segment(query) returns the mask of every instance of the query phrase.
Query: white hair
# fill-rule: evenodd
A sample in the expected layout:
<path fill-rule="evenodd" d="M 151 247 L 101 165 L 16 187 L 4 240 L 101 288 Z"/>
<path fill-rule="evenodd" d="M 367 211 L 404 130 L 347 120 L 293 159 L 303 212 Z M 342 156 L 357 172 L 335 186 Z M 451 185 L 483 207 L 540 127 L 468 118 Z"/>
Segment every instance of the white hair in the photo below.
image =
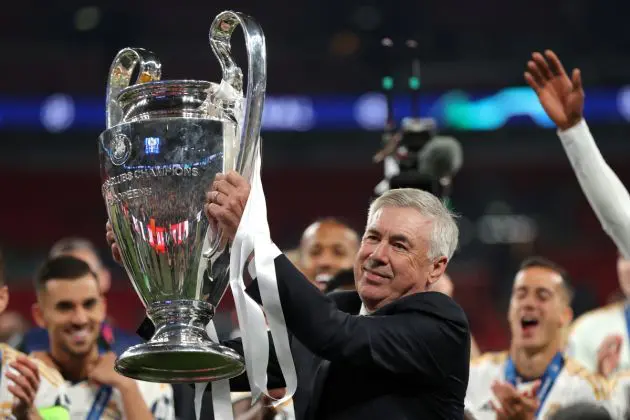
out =
<path fill-rule="evenodd" d="M 368 224 L 377 212 L 384 207 L 411 208 L 416 209 L 419 213 L 428 218 L 432 219 L 432 232 L 428 254 L 429 259 L 435 259 L 444 256 L 450 260 L 456 249 L 458 244 L 459 231 L 455 219 L 455 214 L 450 211 L 437 197 L 430 193 L 422 190 L 410 188 L 401 188 L 387 191 L 372 202 L 369 208 L 368 215 Z"/>

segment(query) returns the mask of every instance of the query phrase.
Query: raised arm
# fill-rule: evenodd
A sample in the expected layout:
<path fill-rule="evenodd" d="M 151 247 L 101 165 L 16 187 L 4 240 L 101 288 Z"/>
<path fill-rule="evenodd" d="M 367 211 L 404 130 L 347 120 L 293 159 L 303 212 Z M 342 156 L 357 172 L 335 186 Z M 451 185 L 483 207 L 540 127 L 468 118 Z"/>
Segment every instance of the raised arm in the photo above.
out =
<path fill-rule="evenodd" d="M 581 120 L 578 124 L 567 130 L 559 132 L 559 136 L 582 189 L 592 208 L 596 214 L 604 230 L 612 239 L 624 258 L 630 258 L 630 194 L 603 158 L 585 121 Z"/>
<path fill-rule="evenodd" d="M 579 69 L 574 69 L 570 79 L 556 54 L 549 50 L 543 55 L 535 52 L 528 63 L 525 79 L 536 93 L 541 104 L 549 117 L 558 127 L 558 134 L 583 191 L 603 227 L 604 231 L 611 237 L 621 253 L 626 258 L 630 258 L 630 195 L 619 179 L 604 160 L 583 118 L 584 93 Z"/>
<path fill-rule="evenodd" d="M 284 255 L 280 254 L 274 261 L 280 299 L 288 329 L 292 335 L 312 352 L 326 360 L 363 367 L 374 367 L 396 374 L 411 374 L 433 380 L 440 380 L 462 366 L 467 366 L 469 361 L 470 338 L 466 318 L 462 310 L 448 297 L 440 293 L 422 293 L 405 297 L 367 317 L 351 315 L 338 309 L 334 301 L 314 287 Z M 230 238 L 234 237 L 250 193 L 249 183 L 233 170 L 226 175 L 218 175 L 208 195 L 209 203 L 206 208 L 207 216 L 219 225 L 224 233 Z"/>

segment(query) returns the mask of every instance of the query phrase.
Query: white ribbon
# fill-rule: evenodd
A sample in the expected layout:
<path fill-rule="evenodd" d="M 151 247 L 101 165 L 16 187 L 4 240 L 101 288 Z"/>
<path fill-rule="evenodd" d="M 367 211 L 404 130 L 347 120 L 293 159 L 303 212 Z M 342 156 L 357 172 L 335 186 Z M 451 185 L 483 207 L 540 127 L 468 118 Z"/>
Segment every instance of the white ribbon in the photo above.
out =
<path fill-rule="evenodd" d="M 297 377 L 290 349 L 288 333 L 280 301 L 274 262 L 280 252 L 271 239 L 267 220 L 266 205 L 260 174 L 260 149 L 256 153 L 256 159 L 250 193 L 231 249 L 230 272 L 230 281 L 240 327 L 245 356 L 246 368 L 252 394 L 252 404 L 264 394 L 271 398 L 267 388 L 267 369 L 269 354 L 269 343 L 267 333 L 267 323 L 272 335 L 278 361 L 284 377 L 287 393 L 279 400 L 274 400 L 274 406 L 281 404 L 292 397 L 297 387 Z M 267 316 L 266 321 L 261 307 L 245 293 L 243 274 L 248 267 L 257 280 L 264 310 Z M 247 267 L 248 257 L 254 252 L 254 263 Z"/>
<path fill-rule="evenodd" d="M 213 410 L 215 420 L 233 420 L 233 411 L 231 401 L 229 380 L 219 380 L 211 383 Z M 203 395 L 209 382 L 203 383 L 195 383 L 195 390 L 194 403 L 196 416 L 197 420 L 201 420 L 201 412 Z M 219 342 L 215 327 L 212 320 L 206 325 L 206 330 L 211 340 L 217 343 Z"/>
<path fill-rule="evenodd" d="M 250 193 L 234 240 L 231 247 L 230 264 L 230 284 L 235 304 L 243 345 L 246 370 L 252 396 L 252 406 L 264 394 L 274 401 L 273 405 L 277 406 L 292 398 L 297 387 L 297 376 L 290 349 L 288 333 L 280 301 L 274 262 L 280 251 L 271 240 L 267 218 L 266 203 L 261 178 L 261 153 L 260 142 L 256 152 L 255 166 L 252 175 Z M 267 334 L 267 322 L 272 335 L 278 361 L 285 380 L 286 392 L 283 398 L 276 400 L 270 397 L 267 387 L 267 370 L 269 355 L 269 340 Z M 232 420 L 233 416 L 228 379 L 212 382 L 213 409 L 217 420 Z M 242 131 L 243 125 L 243 98 L 229 84 L 222 82 L 216 94 L 217 98 L 225 98 L 235 101 L 233 111 Z M 243 275 L 247 267 L 252 277 L 257 279 L 263 305 L 262 309 L 246 292 Z M 195 408 L 198 420 L 200 417 L 201 401 L 207 382 L 195 385 Z M 217 340 L 212 320 L 207 327 L 208 333 L 213 340 Z M 223 152 L 228 154 L 237 153 L 226 144 Z M 253 253 L 254 258 L 251 264 L 247 266 L 249 256 Z M 237 139 L 243 134 L 239 131 Z M 267 321 L 263 312 L 263 308 L 267 316 Z"/>

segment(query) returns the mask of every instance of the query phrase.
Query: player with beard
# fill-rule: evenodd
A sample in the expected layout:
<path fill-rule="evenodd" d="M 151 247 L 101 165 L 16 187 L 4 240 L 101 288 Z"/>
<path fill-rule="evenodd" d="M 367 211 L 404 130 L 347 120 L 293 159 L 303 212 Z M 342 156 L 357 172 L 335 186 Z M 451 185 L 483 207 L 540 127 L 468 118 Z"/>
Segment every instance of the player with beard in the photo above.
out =
<path fill-rule="evenodd" d="M 54 408 L 56 402 L 63 393 L 63 379 L 59 373 L 38 360 L 28 357 L 5 343 L 0 343 L 0 417 L 4 419 L 11 419 L 36 420 L 42 418 L 38 410 L 42 410 L 41 415 L 45 416 L 45 409 L 51 415 L 58 415 L 63 418 L 63 414 Z M 0 313 L 4 312 L 9 302 L 9 292 L 4 280 L 4 259 L 0 249 Z"/>
<path fill-rule="evenodd" d="M 299 267 L 306 277 L 321 290 L 324 291 L 328 282 L 340 271 L 352 269 L 353 263 L 359 248 L 360 242 L 358 234 L 350 227 L 337 219 L 331 218 L 325 218 L 313 223 L 306 228 L 302 236 L 299 249 Z"/>
<path fill-rule="evenodd" d="M 66 237 L 55 243 L 50 250 L 48 257 L 53 258 L 61 256 L 71 256 L 85 262 L 96 275 L 99 283 L 101 292 L 105 297 L 111 286 L 111 273 L 104 264 L 93 244 L 86 239 L 74 237 Z M 112 324 L 111 320 L 106 319 L 101 326 L 101 332 L 99 340 L 99 347 L 102 353 L 111 350 L 119 355 L 131 346 L 141 343 L 141 339 L 137 335 L 128 333 Z M 36 351 L 48 351 L 49 338 L 46 330 L 41 328 L 33 328 L 26 333 L 18 347 L 22 352 L 29 353 Z"/>
<path fill-rule="evenodd" d="M 96 276 L 85 262 L 69 256 L 61 256 L 47 261 L 36 275 L 37 301 L 33 308 L 33 317 L 39 326 L 47 329 L 50 341 L 49 352 L 36 352 L 32 355 L 60 371 L 66 381 L 66 400 L 61 402 L 70 412 L 71 418 L 134 419 L 173 419 L 172 389 L 169 385 L 137 381 L 118 374 L 114 369 L 115 354 L 111 352 L 100 354 L 97 343 L 101 325 L 105 317 L 105 304 Z"/>
<path fill-rule="evenodd" d="M 564 330 L 572 319 L 571 299 L 572 292 L 567 273 L 553 262 L 538 256 L 524 261 L 515 277 L 508 313 L 508 319 L 512 336 L 509 352 L 485 354 L 471 363 L 470 375 L 466 398 L 466 406 L 478 420 L 517 418 L 525 419 L 546 418 L 559 408 L 581 401 L 597 402 L 614 413 L 609 400 L 607 381 L 602 377 L 591 373 L 577 362 L 563 355 Z"/>

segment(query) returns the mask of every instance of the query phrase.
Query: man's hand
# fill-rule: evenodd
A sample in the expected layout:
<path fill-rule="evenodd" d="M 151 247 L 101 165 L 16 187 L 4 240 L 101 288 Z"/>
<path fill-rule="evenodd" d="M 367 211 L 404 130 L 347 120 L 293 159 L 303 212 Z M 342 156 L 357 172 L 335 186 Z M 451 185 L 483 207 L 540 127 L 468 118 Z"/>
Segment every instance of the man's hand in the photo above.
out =
<path fill-rule="evenodd" d="M 92 382 L 102 385 L 106 385 L 121 389 L 134 383 L 133 380 L 117 373 L 114 368 L 114 364 L 117 356 L 112 352 L 107 352 L 99 357 L 95 363 L 88 370 L 88 379 Z"/>
<path fill-rule="evenodd" d="M 8 385 L 8 389 L 16 398 L 12 408 L 12 414 L 18 419 L 34 419 L 39 418 L 34 403 L 40 384 L 40 379 L 38 366 L 31 360 L 24 356 L 18 356 L 14 362 L 10 363 L 10 367 L 16 370 L 16 373 L 10 371 L 6 373 L 6 377 L 14 383 Z"/>
<path fill-rule="evenodd" d="M 571 78 L 569 78 L 562 64 L 553 51 L 547 50 L 544 56 L 538 52 L 532 53 L 532 59 L 527 64 L 527 70 L 524 75 L 526 81 L 535 91 L 542 106 L 549 117 L 557 126 L 561 130 L 566 130 L 577 124 L 583 118 L 584 98 L 585 98 L 579 69 L 574 69 Z"/>
<path fill-rule="evenodd" d="M 211 188 L 206 195 L 205 213 L 216 230 L 217 226 L 222 229 L 224 241 L 232 241 L 236 234 L 251 189 L 248 181 L 235 171 L 231 171 L 226 174 L 217 174 Z M 106 222 L 106 240 L 111 250 L 113 259 L 118 263 L 122 265 L 122 260 L 120 248 L 116 242 L 114 233 L 110 221 Z"/>
<path fill-rule="evenodd" d="M 205 206 L 205 212 L 210 221 L 215 224 L 222 230 L 224 240 L 232 241 L 235 236 L 251 190 L 249 183 L 247 180 L 235 171 L 231 171 L 226 174 L 217 174 L 210 190 L 206 195 L 207 203 Z"/>
<path fill-rule="evenodd" d="M 497 381 L 493 383 L 491 388 L 494 394 L 499 401 L 499 407 L 492 402 L 491 405 L 497 416 L 497 420 L 534 420 L 539 405 L 536 395 L 541 382 L 537 382 L 530 390 L 523 392 L 519 392 L 515 387 L 508 383 Z"/>
<path fill-rule="evenodd" d="M 619 363 L 621 350 L 621 346 L 624 338 L 620 335 L 612 334 L 607 336 L 598 349 L 597 360 L 597 369 L 599 374 L 607 378 L 615 371 Z"/>

